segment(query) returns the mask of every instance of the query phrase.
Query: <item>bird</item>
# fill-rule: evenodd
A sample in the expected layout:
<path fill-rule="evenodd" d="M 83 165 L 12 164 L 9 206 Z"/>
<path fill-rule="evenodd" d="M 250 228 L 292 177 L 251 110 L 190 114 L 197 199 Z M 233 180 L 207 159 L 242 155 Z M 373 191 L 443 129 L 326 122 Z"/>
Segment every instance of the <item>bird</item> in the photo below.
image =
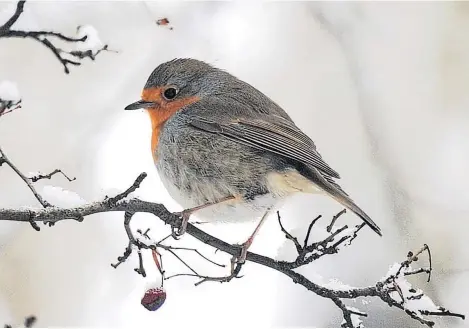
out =
<path fill-rule="evenodd" d="M 361 218 L 375 232 L 381 236 L 381 229 L 352 199 L 336 181 L 341 177 L 321 156 L 314 142 L 297 126 L 286 112 L 270 98 L 250 84 L 239 79 L 230 73 L 204 61 L 191 58 L 176 58 L 158 65 L 148 77 L 139 100 L 126 106 L 125 110 L 145 109 L 149 115 L 151 123 L 151 153 L 160 179 L 171 197 L 186 210 L 179 213 L 183 221 L 175 236 L 180 236 L 185 233 L 189 219 L 193 213 L 202 220 L 216 223 L 258 221 L 256 229 L 241 246 L 240 254 L 235 261 L 240 264 L 245 262 L 248 250 L 265 220 L 273 213 L 291 196 L 298 193 L 319 194 L 329 196 Z"/>

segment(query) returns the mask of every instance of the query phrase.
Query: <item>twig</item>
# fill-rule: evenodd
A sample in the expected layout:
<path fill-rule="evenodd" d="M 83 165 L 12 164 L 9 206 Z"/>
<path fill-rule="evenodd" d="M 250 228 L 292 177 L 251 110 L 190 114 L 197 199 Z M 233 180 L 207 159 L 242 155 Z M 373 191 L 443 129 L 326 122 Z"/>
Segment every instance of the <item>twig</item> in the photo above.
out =
<path fill-rule="evenodd" d="M 70 182 L 77 180 L 76 179 L 76 177 L 72 178 L 69 178 L 63 171 L 59 169 L 55 169 L 55 170 L 48 174 L 39 174 L 29 178 L 30 181 L 34 183 L 40 180 L 45 179 L 50 179 L 55 175 L 60 173 L 61 174 Z"/>
<path fill-rule="evenodd" d="M 202 258 L 210 263 L 219 267 L 226 267 L 225 265 L 221 264 L 218 263 L 210 259 L 204 255 L 196 249 L 193 248 L 177 247 L 165 245 L 158 243 L 154 245 L 165 250 L 180 250 L 191 251 L 195 253 Z"/>
<path fill-rule="evenodd" d="M 24 7 L 25 1 L 18 1 L 17 6 L 15 12 L 12 16 L 5 24 L 0 27 L 0 33 L 1 33 L 10 29 L 12 26 L 18 19 L 22 13 L 24 9 Z"/>
<path fill-rule="evenodd" d="M 4 152 L 0 146 L 0 165 L 6 163 L 23 181 L 28 187 L 31 191 L 38 202 L 45 208 L 52 206 L 45 200 L 44 200 L 29 181 L 27 177 L 11 162 Z M 34 222 L 32 218 L 30 218 L 29 222 L 32 228 L 37 231 L 40 231 L 40 228 L 35 221 Z"/>
<path fill-rule="evenodd" d="M 45 208 L 50 207 L 51 205 L 41 197 L 34 187 L 30 182 L 28 178 L 12 163 L 1 148 L 0 146 L 0 156 L 3 160 L 2 163 L 5 163 L 21 178 L 31 191 L 39 203 Z"/>
<path fill-rule="evenodd" d="M 303 250 L 307 248 L 311 231 L 313 227 L 320 218 L 322 218 L 322 215 L 319 215 L 311 222 L 308 228 L 305 238 L 303 248 Z"/>
<path fill-rule="evenodd" d="M 331 298 L 331 299 L 341 310 L 343 314 L 343 318 L 345 322 L 342 326 L 342 327 L 353 328 L 354 326 L 351 318 L 351 314 L 350 312 L 342 301 L 338 298 Z"/>
<path fill-rule="evenodd" d="M 465 318 L 465 316 L 461 314 L 451 312 L 447 310 L 443 309 L 440 311 L 435 311 L 419 310 L 419 312 L 425 315 L 438 316 L 445 316 L 456 317 L 460 318 L 464 320 Z"/>
<path fill-rule="evenodd" d="M 0 117 L 1 117 L 7 114 L 11 113 L 16 110 L 21 108 L 22 99 L 21 101 L 21 99 L 17 101 L 9 100 L 4 100 L 0 99 Z"/>
<path fill-rule="evenodd" d="M 139 188 L 144 179 L 147 177 L 147 173 L 143 172 L 137 178 L 134 182 L 128 189 L 123 192 L 112 198 L 108 198 L 107 201 L 110 205 L 114 205 L 119 201 L 120 201 L 128 196 L 132 193 Z"/>
<path fill-rule="evenodd" d="M 300 244 L 299 243 L 297 238 L 292 236 L 283 226 L 281 221 L 281 217 L 279 211 L 277 211 L 277 215 L 279 224 L 282 232 L 284 233 L 286 238 L 294 243 L 295 246 L 299 254 L 302 250 L 302 248 Z"/>
<path fill-rule="evenodd" d="M 346 209 L 344 209 L 341 211 L 333 217 L 331 222 L 330 225 L 327 226 L 326 231 L 330 233 L 335 223 L 340 216 L 346 213 Z"/>
<path fill-rule="evenodd" d="M 78 38 L 66 36 L 60 33 L 51 31 L 25 31 L 12 29 L 13 26 L 17 21 L 23 12 L 25 1 L 18 1 L 16 11 L 7 22 L 0 27 L 0 38 L 18 38 L 31 39 L 42 44 L 52 52 L 62 65 L 66 74 L 70 74 L 69 65 L 77 66 L 81 65 L 81 62 L 69 59 L 63 56 L 65 54 L 81 60 L 85 58 L 90 58 L 91 60 L 95 60 L 96 56 L 103 51 L 113 51 L 108 49 L 108 45 L 105 45 L 100 49 L 95 52 L 91 50 L 79 51 L 74 50 L 70 51 L 66 51 L 54 45 L 48 38 L 55 38 L 62 41 L 70 43 L 77 43 L 87 41 L 87 36 Z"/>

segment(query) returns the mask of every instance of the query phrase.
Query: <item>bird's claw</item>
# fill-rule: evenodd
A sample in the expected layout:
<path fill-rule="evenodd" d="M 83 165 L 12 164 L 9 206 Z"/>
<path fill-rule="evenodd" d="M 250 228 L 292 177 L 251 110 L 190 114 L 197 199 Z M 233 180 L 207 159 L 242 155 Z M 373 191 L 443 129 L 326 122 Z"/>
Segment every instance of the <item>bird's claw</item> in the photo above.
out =
<path fill-rule="evenodd" d="M 231 259 L 231 270 L 230 274 L 233 274 L 235 269 L 235 266 L 239 264 L 241 265 L 245 263 L 247 255 L 248 248 L 249 248 L 251 244 L 250 241 L 248 241 L 240 245 L 236 245 L 236 246 L 241 248 L 240 255 L 238 256 L 233 256 Z"/>
<path fill-rule="evenodd" d="M 185 234 L 190 215 L 190 212 L 184 211 L 180 212 L 176 212 L 175 215 L 179 216 L 182 220 L 180 227 L 171 226 L 172 232 L 172 237 L 176 240 L 180 239 L 181 236 Z"/>

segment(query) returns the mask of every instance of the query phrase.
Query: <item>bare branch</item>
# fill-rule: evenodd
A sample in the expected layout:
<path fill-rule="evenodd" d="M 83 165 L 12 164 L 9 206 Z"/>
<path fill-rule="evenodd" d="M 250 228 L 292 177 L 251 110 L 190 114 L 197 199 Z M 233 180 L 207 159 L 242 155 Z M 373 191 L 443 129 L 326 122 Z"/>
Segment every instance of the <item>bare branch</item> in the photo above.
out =
<path fill-rule="evenodd" d="M 21 108 L 21 104 L 22 100 L 21 99 L 17 101 L 10 100 L 6 100 L 0 99 L 0 117 L 1 117 L 14 111 Z"/>
<path fill-rule="evenodd" d="M 64 50 L 55 45 L 51 40 L 54 39 L 69 43 L 78 43 L 87 41 L 87 36 L 79 37 L 70 37 L 57 32 L 49 31 L 25 31 L 12 29 L 13 25 L 17 22 L 23 12 L 25 1 L 19 1 L 15 12 L 12 16 L 0 29 L 0 38 L 18 38 L 31 39 L 42 44 L 52 52 L 62 65 L 66 74 L 70 74 L 69 65 L 77 66 L 81 65 L 80 59 L 89 58 L 95 61 L 96 56 L 103 51 L 108 51 L 117 52 L 109 49 L 108 45 L 104 45 L 102 48 L 95 50 Z M 68 55 L 75 58 L 79 60 L 73 60 L 67 57 Z"/>
<path fill-rule="evenodd" d="M 329 232 L 330 233 L 335 223 L 340 216 L 346 213 L 346 209 L 343 209 L 342 211 L 337 214 L 333 217 L 331 222 L 329 226 L 326 228 L 327 232 Z"/>
<path fill-rule="evenodd" d="M 12 16 L 5 24 L 0 27 L 0 34 L 4 31 L 5 31 L 9 30 L 12 26 L 18 19 L 23 12 L 24 8 L 24 5 L 26 1 L 18 1 L 17 6 L 15 12 Z"/>
<path fill-rule="evenodd" d="M 2 164 L 5 163 L 19 176 L 28 187 L 31 191 L 40 204 L 45 208 L 52 206 L 47 202 L 47 201 L 43 199 L 30 182 L 28 178 L 12 163 L 0 147 L 0 157 L 2 160 Z M 29 221 L 29 222 L 33 229 L 37 230 L 35 231 L 40 231 L 40 229 L 36 222 L 34 222 L 31 217 Z"/>
<path fill-rule="evenodd" d="M 281 231 L 285 234 L 286 239 L 287 239 L 293 242 L 299 254 L 302 251 L 303 249 L 299 243 L 297 238 L 292 236 L 283 226 L 281 220 L 280 212 L 278 210 L 277 212 L 277 216 Z"/>
<path fill-rule="evenodd" d="M 55 169 L 55 170 L 48 174 L 39 174 L 29 178 L 30 181 L 34 183 L 40 180 L 46 179 L 50 179 L 55 175 L 60 173 L 61 174 L 70 182 L 74 181 L 76 180 L 75 176 L 74 178 L 69 178 L 63 171 L 59 169 Z"/>

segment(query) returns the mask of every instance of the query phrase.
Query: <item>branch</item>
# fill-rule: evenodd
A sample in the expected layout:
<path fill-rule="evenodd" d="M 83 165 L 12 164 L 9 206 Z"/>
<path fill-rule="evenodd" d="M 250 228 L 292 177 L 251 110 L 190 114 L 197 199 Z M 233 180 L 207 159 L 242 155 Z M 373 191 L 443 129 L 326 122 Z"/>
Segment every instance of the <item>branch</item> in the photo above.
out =
<path fill-rule="evenodd" d="M 7 156 L 0 146 L 0 166 L 6 163 L 27 186 L 33 194 L 36 199 L 44 208 L 53 206 L 49 203 L 40 195 L 32 184 L 33 183 L 38 181 L 42 179 L 50 179 L 54 174 L 60 173 L 66 178 L 70 181 L 76 180 L 75 179 L 71 179 L 64 173 L 59 169 L 57 169 L 50 173 L 51 174 L 43 175 L 39 174 L 31 178 L 26 177 L 13 163 Z M 40 227 L 38 226 L 36 222 L 30 219 L 29 222 L 35 231 L 40 231 Z"/>
<path fill-rule="evenodd" d="M 21 16 L 23 12 L 25 1 L 19 1 L 15 12 L 9 20 L 4 25 L 0 27 L 0 38 L 20 38 L 31 39 L 42 44 L 52 52 L 62 65 L 66 74 L 70 74 L 69 65 L 77 66 L 81 65 L 81 60 L 85 58 L 90 58 L 91 60 L 95 60 L 96 56 L 103 51 L 108 51 L 117 52 L 108 48 L 108 45 L 104 45 L 97 49 L 96 44 L 100 44 L 100 41 L 95 30 L 88 31 L 93 34 L 94 40 L 90 42 L 89 38 L 90 36 L 86 34 L 78 37 L 70 37 L 57 32 L 49 31 L 25 31 L 12 29 L 13 26 Z M 83 49 L 77 50 L 63 50 L 57 46 L 50 40 L 47 38 L 53 38 L 65 42 L 79 45 Z M 91 44 L 86 45 L 87 41 Z"/>
<path fill-rule="evenodd" d="M 295 269 L 308 264 L 324 256 L 339 253 L 339 247 L 350 245 L 351 243 L 356 237 L 358 233 L 365 225 L 364 223 L 358 225 L 351 229 L 346 225 L 336 229 L 337 230 L 332 230 L 334 225 L 341 215 L 345 213 L 344 209 L 332 218 L 331 223 L 327 226 L 326 231 L 332 233 L 324 239 L 320 241 L 309 243 L 310 235 L 313 227 L 322 216 L 318 216 L 314 219 L 313 219 L 308 228 L 303 245 L 300 245 L 297 238 L 293 236 L 286 230 L 282 224 L 279 212 L 277 212 L 278 221 L 281 229 L 287 239 L 293 242 L 298 254 L 297 258 L 291 262 L 282 261 L 283 265 L 291 269 Z"/>
<path fill-rule="evenodd" d="M 0 34 L 4 32 L 5 31 L 9 30 L 18 19 L 23 12 L 24 8 L 24 5 L 26 1 L 18 1 L 16 10 L 12 17 L 2 26 L 0 28 Z"/>
<path fill-rule="evenodd" d="M 75 176 L 74 178 L 69 178 L 63 171 L 59 169 L 55 169 L 55 170 L 48 174 L 41 174 L 39 173 L 29 178 L 30 181 L 34 183 L 40 180 L 46 179 L 50 179 L 55 175 L 60 173 L 63 176 L 70 182 L 74 181 L 76 180 Z"/>
<path fill-rule="evenodd" d="M 360 297 L 376 297 L 390 306 L 404 310 L 407 314 L 421 323 L 430 327 L 434 325 L 433 321 L 426 319 L 423 315 L 454 316 L 464 318 L 464 315 L 450 312 L 441 307 L 417 312 L 412 308 L 415 298 L 406 298 L 416 294 L 418 295 L 422 292 L 406 286 L 407 282 L 404 278 L 404 271 L 410 275 L 410 265 L 417 260 L 417 254 L 410 257 L 400 264 L 387 275 L 385 279 L 378 282 L 373 286 L 361 288 L 334 289 L 319 285 L 293 270 L 299 264 L 276 260 L 259 254 L 247 252 L 246 260 L 275 270 L 283 274 L 313 293 L 333 301 L 343 312 L 346 326 L 352 325 L 352 315 L 356 315 L 351 308 L 344 308 L 342 299 L 354 299 Z M 139 249 L 148 249 L 155 250 L 155 245 L 142 243 L 134 237 L 129 227 L 131 216 L 127 214 L 144 213 L 153 214 L 166 224 L 177 227 L 181 225 L 182 220 L 179 216 L 170 212 L 161 204 L 144 201 L 136 198 L 129 198 L 129 194 L 139 187 L 146 175 L 142 173 L 129 189 L 113 198 L 106 198 L 105 200 L 74 208 L 64 208 L 48 207 L 44 209 L 31 210 L 15 209 L 0 209 L 0 220 L 9 221 L 25 222 L 30 221 L 55 223 L 66 219 L 79 217 L 84 218 L 90 215 L 108 212 L 122 212 L 126 213 L 124 223 L 130 241 L 125 253 L 127 259 L 132 252 L 132 248 L 137 245 Z M 240 250 L 239 246 L 229 244 L 213 236 L 208 234 L 191 224 L 187 224 L 187 233 L 203 243 L 235 257 L 239 255 Z M 355 228 L 348 231 L 342 227 L 333 232 L 330 237 L 302 248 L 301 252 L 312 249 L 313 244 L 322 250 L 337 250 L 339 240 L 343 244 L 353 238 L 359 228 Z M 225 277 L 211 278 L 202 276 L 202 282 L 211 281 L 227 282 L 230 276 Z M 400 287 L 406 300 L 396 298 L 396 285 Z M 345 233 L 346 239 L 339 238 L 339 233 Z M 235 272 L 241 270 L 240 263 L 235 267 Z M 192 276 L 201 277 L 194 269 Z M 306 256 L 302 261 L 306 263 L 311 262 Z"/>
<path fill-rule="evenodd" d="M 39 203 L 45 208 L 51 206 L 48 202 L 43 199 L 39 194 L 26 176 L 11 162 L 4 152 L 0 146 L 0 154 L 1 164 L 6 163 L 23 181 L 28 187 L 31 191 Z"/>
<path fill-rule="evenodd" d="M 4 100 L 0 98 L 0 117 L 9 113 L 13 112 L 13 111 L 21 108 L 21 100 L 16 101 L 8 100 Z"/>

